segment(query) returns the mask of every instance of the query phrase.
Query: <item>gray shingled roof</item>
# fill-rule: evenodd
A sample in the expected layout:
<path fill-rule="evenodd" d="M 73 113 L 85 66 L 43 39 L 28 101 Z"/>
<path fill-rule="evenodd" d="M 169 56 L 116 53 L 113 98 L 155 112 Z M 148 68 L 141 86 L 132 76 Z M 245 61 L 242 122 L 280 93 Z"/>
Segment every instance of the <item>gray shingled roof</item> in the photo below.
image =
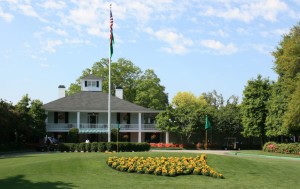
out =
<path fill-rule="evenodd" d="M 82 91 L 81 92 L 68 96 L 64 97 L 48 103 L 43 106 L 46 111 L 78 111 L 83 112 L 87 111 L 100 112 L 108 112 L 108 94 L 100 92 Z M 153 113 L 157 113 L 161 111 L 146 108 L 132 103 L 128 101 L 120 99 L 114 96 L 111 96 L 111 112 L 130 112 Z"/>
<path fill-rule="evenodd" d="M 82 80 L 90 79 L 95 80 L 102 80 L 102 79 L 95 75 L 91 74 L 89 75 L 88 75 L 82 78 Z"/>

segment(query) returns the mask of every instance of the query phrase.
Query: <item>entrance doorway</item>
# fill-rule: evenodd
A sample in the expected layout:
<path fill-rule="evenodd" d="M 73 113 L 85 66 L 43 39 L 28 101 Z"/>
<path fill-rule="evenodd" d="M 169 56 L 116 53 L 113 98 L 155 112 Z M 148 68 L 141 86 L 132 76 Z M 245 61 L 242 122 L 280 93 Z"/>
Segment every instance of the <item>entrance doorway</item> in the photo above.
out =
<path fill-rule="evenodd" d="M 88 117 L 89 128 L 96 128 L 98 121 L 98 115 L 96 115 L 93 113 L 94 114 L 89 114 Z"/>

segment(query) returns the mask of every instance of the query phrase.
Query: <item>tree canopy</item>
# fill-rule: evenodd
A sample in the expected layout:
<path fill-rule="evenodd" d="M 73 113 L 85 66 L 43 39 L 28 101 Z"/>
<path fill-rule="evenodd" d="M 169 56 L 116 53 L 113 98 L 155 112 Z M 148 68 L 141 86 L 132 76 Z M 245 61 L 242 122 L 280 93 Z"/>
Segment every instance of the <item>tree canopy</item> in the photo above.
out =
<path fill-rule="evenodd" d="M 131 61 L 121 58 L 116 61 L 111 63 L 111 82 L 112 88 L 121 87 L 123 88 L 123 98 L 126 100 L 148 108 L 159 109 L 165 109 L 168 104 L 168 96 L 165 92 L 165 87 L 160 84 L 160 80 L 157 76 L 154 71 L 149 69 L 144 72 L 138 67 L 134 65 Z M 103 79 L 102 84 L 102 88 L 103 92 L 108 92 L 108 69 L 109 71 L 108 59 L 103 58 L 100 61 L 93 64 L 92 68 L 88 68 L 83 71 L 81 76 L 76 80 L 76 82 L 71 84 L 67 92 L 67 95 L 71 95 L 80 91 L 80 79 L 90 74 L 93 74 Z M 113 89 L 110 93 L 114 96 L 115 92 Z"/>
<path fill-rule="evenodd" d="M 31 100 L 27 94 L 22 97 L 22 98 L 15 106 L 11 103 L 7 102 L 4 100 L 0 99 L 0 126 L 1 130 L 0 135 L 0 139 L 1 143 L 17 143 L 34 142 L 38 142 L 40 138 L 44 136 L 46 132 L 46 128 L 45 121 L 46 117 L 45 110 L 42 108 L 43 104 L 40 100 Z"/>
<path fill-rule="evenodd" d="M 264 143 L 266 132 L 265 125 L 267 113 L 267 103 L 269 99 L 270 93 L 270 83 L 269 79 L 263 79 L 261 75 L 258 75 L 257 79 L 249 80 L 243 92 L 242 111 L 242 121 L 244 129 L 242 133 L 244 137 L 259 137 L 261 140 L 261 145 L 265 144 Z"/>
<path fill-rule="evenodd" d="M 299 88 L 300 72 L 300 22 L 291 29 L 289 33 L 283 36 L 283 38 L 273 53 L 275 59 L 274 64 L 274 69 L 278 75 L 278 79 L 272 88 L 272 92 L 269 103 L 268 107 L 267 128 L 267 135 L 273 137 L 292 134 L 293 135 L 300 135 L 300 124 L 299 115 L 297 107 L 299 103 L 299 94 L 300 86 Z"/>

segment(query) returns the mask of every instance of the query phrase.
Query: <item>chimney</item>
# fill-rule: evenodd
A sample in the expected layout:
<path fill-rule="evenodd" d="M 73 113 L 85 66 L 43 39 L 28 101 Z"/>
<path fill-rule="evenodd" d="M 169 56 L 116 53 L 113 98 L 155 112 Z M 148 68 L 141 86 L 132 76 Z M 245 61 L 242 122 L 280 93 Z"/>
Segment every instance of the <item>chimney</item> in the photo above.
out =
<path fill-rule="evenodd" d="M 115 96 L 121 99 L 123 99 L 123 91 L 122 87 L 116 87 L 115 92 Z"/>
<path fill-rule="evenodd" d="M 61 98 L 65 97 L 65 86 L 63 85 L 59 85 L 58 88 L 58 98 Z"/>

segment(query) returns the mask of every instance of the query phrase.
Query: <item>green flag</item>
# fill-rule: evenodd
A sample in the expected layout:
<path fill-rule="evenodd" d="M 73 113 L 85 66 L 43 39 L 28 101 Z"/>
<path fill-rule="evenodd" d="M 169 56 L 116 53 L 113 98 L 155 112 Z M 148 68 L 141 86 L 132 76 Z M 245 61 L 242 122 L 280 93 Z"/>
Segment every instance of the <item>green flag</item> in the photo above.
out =
<path fill-rule="evenodd" d="M 206 116 L 206 120 L 205 129 L 210 129 L 211 127 L 211 125 L 207 115 Z"/>

